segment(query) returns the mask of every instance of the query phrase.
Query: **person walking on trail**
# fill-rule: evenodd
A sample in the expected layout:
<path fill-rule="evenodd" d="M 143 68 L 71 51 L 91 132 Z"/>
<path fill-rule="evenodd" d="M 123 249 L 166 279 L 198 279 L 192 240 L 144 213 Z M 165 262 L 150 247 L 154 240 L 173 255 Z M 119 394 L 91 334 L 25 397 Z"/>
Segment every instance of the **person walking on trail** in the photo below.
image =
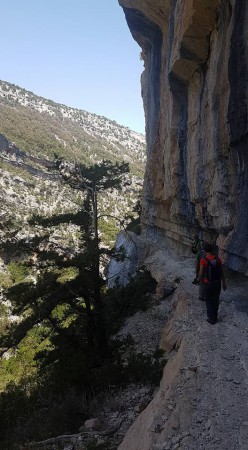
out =
<path fill-rule="evenodd" d="M 199 300 L 204 301 L 204 292 L 203 285 L 202 283 L 198 283 L 198 280 L 197 280 L 200 268 L 200 260 L 206 255 L 205 253 L 204 246 L 205 244 L 203 240 L 199 240 L 197 247 L 198 249 L 196 254 L 195 273 L 195 278 L 192 283 L 195 284 L 199 285 Z"/>
<path fill-rule="evenodd" d="M 200 239 L 198 235 L 198 234 L 195 233 L 193 237 L 193 241 L 191 246 L 191 250 L 193 254 L 197 254 L 198 250 L 199 252 Z"/>
<path fill-rule="evenodd" d="M 226 285 L 224 273 L 221 259 L 217 257 L 213 254 L 213 246 L 207 242 L 204 246 L 205 253 L 204 257 L 200 259 L 200 267 L 198 276 L 197 281 L 202 284 L 203 288 L 203 292 L 204 298 L 206 302 L 207 312 L 207 322 L 211 324 L 215 324 L 218 320 L 219 299 L 221 290 L 221 281 L 222 283 L 223 290 L 226 290 Z"/>

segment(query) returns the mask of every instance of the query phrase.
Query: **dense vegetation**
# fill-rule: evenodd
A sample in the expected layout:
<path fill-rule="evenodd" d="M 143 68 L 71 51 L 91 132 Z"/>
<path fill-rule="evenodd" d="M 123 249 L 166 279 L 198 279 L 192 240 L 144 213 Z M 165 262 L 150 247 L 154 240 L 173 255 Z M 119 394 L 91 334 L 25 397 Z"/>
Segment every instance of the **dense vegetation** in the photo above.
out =
<path fill-rule="evenodd" d="M 160 366 L 151 362 L 151 358 L 131 355 L 124 365 L 121 356 L 126 343 L 111 341 L 111 336 L 116 333 L 126 317 L 141 309 L 147 308 L 152 300 L 151 296 L 156 284 L 147 271 L 141 270 L 128 286 L 108 289 L 100 267 L 102 259 L 111 254 L 117 258 L 125 258 L 124 254 L 100 245 L 97 215 L 97 195 L 111 188 L 121 187 L 122 179 L 128 169 L 126 164 L 104 162 L 91 166 L 65 164 L 63 160 L 58 159 L 57 168 L 64 181 L 72 185 L 76 192 L 80 189 L 86 192 L 80 210 L 48 217 L 34 216 L 30 222 L 36 231 L 33 235 L 17 239 L 17 234 L 11 232 L 1 247 L 9 259 L 6 272 L 1 275 L 6 297 L 11 303 L 11 313 L 19 317 L 19 321 L 10 321 L 7 304 L 2 312 L 0 342 L 3 356 L 0 371 L 1 386 L 0 407 L 4 413 L 0 426 L 2 448 L 10 450 L 23 443 L 42 439 L 62 433 L 75 433 L 85 419 L 89 418 L 92 397 L 97 396 L 110 385 L 121 385 L 132 382 L 157 383 L 160 376 Z M 52 231 L 62 224 L 70 224 L 78 228 L 78 246 L 69 253 L 67 248 L 52 239 Z"/>
<path fill-rule="evenodd" d="M 152 298 L 146 294 L 153 291 L 155 286 L 154 282 L 147 272 L 141 272 L 127 287 L 114 290 L 105 290 L 103 298 L 104 313 L 109 341 L 109 354 L 103 358 L 93 352 L 86 339 L 86 319 L 85 306 L 82 301 L 66 302 L 65 298 L 54 310 L 49 320 L 44 320 L 32 328 L 14 349 L 9 352 L 9 357 L 2 362 L 0 372 L 2 393 L 0 397 L 0 406 L 3 416 L 0 427 L 1 437 L 1 448 L 10 450 L 19 444 L 63 434 L 76 432 L 85 420 L 90 417 L 92 400 L 105 392 L 109 385 L 115 386 L 138 382 L 157 384 L 161 375 L 161 366 L 152 362 L 152 358 L 137 356 L 131 353 L 129 359 L 124 365 L 120 357 L 127 344 L 110 340 L 111 335 L 118 330 L 125 318 L 140 309 L 146 309 L 150 304 Z M 71 289 L 79 289 L 80 280 L 75 277 L 73 285 L 67 280 L 74 272 L 70 269 L 56 272 L 56 281 L 62 285 L 60 291 Z M 14 287 L 17 292 L 21 291 L 23 281 Z M 51 278 L 47 280 L 50 294 Z"/>
<path fill-rule="evenodd" d="M 135 206 L 134 216 L 131 212 L 140 192 L 144 170 L 145 145 L 141 136 L 105 118 L 44 99 L 9 83 L 0 81 L 0 136 L 3 153 L 0 152 L 0 191 L 2 202 L 0 229 L 2 266 L 0 272 L 1 299 L 0 306 L 0 408 L 1 412 L 0 435 L 0 446 L 2 450 L 29 449 L 29 443 L 61 434 L 77 432 L 84 420 L 91 417 L 92 407 L 106 391 L 109 385 L 118 387 L 137 382 L 155 384 L 160 380 L 161 358 L 133 354 L 131 341 L 120 342 L 112 339 L 127 317 L 151 305 L 156 283 L 145 269 L 140 269 L 127 286 L 109 289 L 104 274 L 108 258 L 124 259 L 126 254 L 121 250 L 117 253 L 113 245 L 120 227 L 139 233 L 140 202 Z M 8 152 L 4 152 L 5 137 L 9 142 Z M 88 444 L 87 450 L 95 450 L 94 441 Z"/>

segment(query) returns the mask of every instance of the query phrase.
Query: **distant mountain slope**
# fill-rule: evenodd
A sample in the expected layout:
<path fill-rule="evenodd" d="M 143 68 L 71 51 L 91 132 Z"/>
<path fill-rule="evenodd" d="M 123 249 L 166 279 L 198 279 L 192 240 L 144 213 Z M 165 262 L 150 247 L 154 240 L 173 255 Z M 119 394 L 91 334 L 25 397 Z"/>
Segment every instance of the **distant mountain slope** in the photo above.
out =
<path fill-rule="evenodd" d="M 138 193 L 142 187 L 145 157 L 145 141 L 144 136 L 105 118 L 47 100 L 6 82 L 0 81 L 0 194 L 1 198 L 0 213 L 0 234 L 3 239 L 6 223 L 10 220 L 22 225 L 22 233 L 26 236 L 33 232 L 27 225 L 28 218 L 34 213 L 48 216 L 53 214 L 77 210 L 82 202 L 82 198 L 66 186 L 61 185 L 57 177 L 49 171 L 55 153 L 64 157 L 68 160 L 79 161 L 88 165 L 94 164 L 104 159 L 114 162 L 124 160 L 130 163 L 131 172 L 127 177 L 128 182 L 121 194 L 115 191 L 106 193 L 104 197 L 99 198 L 99 208 L 103 217 L 100 224 L 101 234 L 103 242 L 107 244 L 114 241 L 119 227 L 119 221 L 132 210 L 137 201 Z M 70 245 L 74 247 L 76 234 L 75 230 L 70 230 Z M 68 240 L 68 227 L 63 231 Z M 110 219 L 111 215 L 119 220 Z"/>
<path fill-rule="evenodd" d="M 38 96 L 17 86 L 4 81 L 0 81 L 0 132 L 9 140 L 15 143 L 18 147 L 34 156 L 45 157 L 51 157 L 55 152 L 69 159 L 75 159 L 87 164 L 91 164 L 103 159 L 108 159 L 114 161 L 124 160 L 129 162 L 133 173 L 143 176 L 145 157 L 145 140 L 144 136 L 118 124 L 104 117 L 66 106 Z"/>

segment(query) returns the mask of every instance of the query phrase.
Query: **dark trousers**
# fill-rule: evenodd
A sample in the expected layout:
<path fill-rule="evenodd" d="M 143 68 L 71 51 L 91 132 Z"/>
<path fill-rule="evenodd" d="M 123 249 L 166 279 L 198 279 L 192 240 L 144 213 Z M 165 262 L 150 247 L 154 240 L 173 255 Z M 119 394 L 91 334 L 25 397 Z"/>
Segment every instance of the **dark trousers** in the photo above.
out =
<path fill-rule="evenodd" d="M 204 289 L 204 297 L 206 302 L 208 319 L 212 321 L 216 321 L 218 317 L 219 300 L 221 289 L 221 284 L 218 280 L 217 282 L 209 283 L 204 284 L 203 291 Z"/>
<path fill-rule="evenodd" d="M 204 300 L 204 287 L 203 283 L 200 283 L 199 286 L 199 300 Z"/>

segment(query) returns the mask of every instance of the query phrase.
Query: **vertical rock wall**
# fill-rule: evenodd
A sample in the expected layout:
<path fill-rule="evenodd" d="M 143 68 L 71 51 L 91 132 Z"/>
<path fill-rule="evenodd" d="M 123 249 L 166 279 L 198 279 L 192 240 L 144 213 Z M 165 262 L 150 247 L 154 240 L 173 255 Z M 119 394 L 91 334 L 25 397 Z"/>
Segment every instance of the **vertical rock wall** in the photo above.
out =
<path fill-rule="evenodd" d="M 221 255 L 230 268 L 248 274 L 248 209 L 246 204 L 248 197 L 248 12 L 248 2 L 239 0 L 118 0 L 124 11 L 129 28 L 134 38 L 141 46 L 145 69 L 142 75 L 142 94 L 145 108 L 148 151 L 143 208 L 143 225 L 151 235 L 159 234 L 168 246 L 183 254 L 187 254 L 193 234 L 198 231 L 203 238 L 213 242 L 217 241 Z"/>

